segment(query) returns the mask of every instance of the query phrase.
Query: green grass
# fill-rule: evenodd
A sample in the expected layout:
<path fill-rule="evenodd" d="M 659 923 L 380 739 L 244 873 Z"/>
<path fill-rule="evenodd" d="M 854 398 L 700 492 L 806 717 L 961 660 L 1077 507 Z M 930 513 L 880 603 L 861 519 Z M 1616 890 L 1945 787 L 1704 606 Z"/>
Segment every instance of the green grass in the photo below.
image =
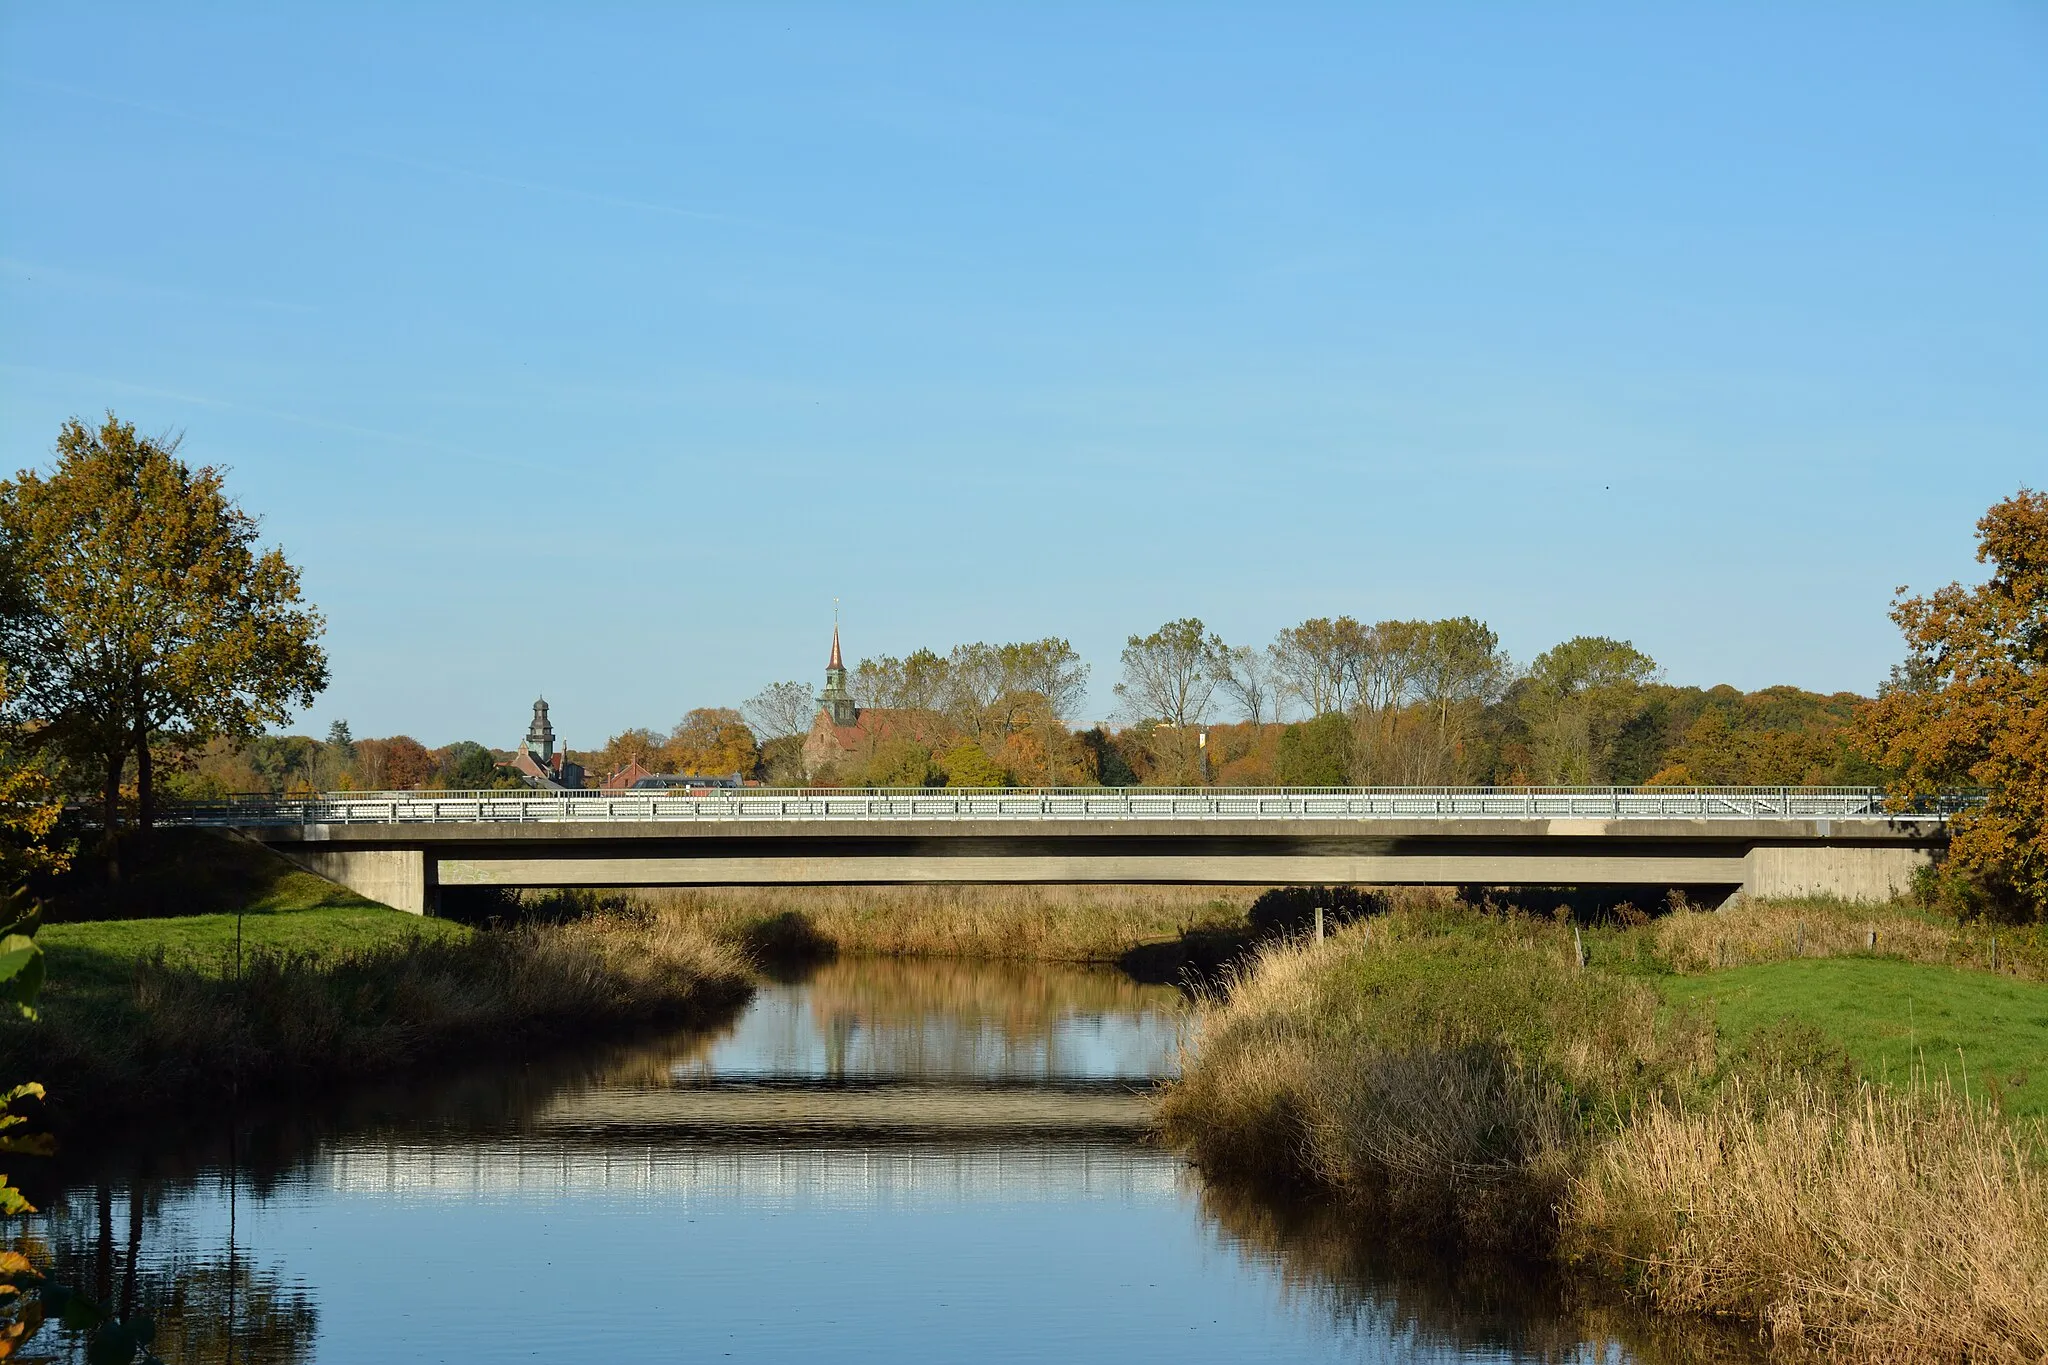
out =
<path fill-rule="evenodd" d="M 2009 1116 L 2048 1115 L 2048 985 L 1984 972 L 1871 957 L 1790 960 L 1699 975 L 1658 977 L 1654 983 L 1670 1002 L 1712 1001 L 1718 1030 L 1729 1048 L 1757 1029 L 1789 1016 L 1810 1022 L 1841 1044 L 1868 1079 L 1904 1082 L 1922 1065 L 1930 1076 L 1967 1077 L 1972 1092 L 1995 1095 Z"/>
<path fill-rule="evenodd" d="M 61 991 L 128 984 L 131 963 L 161 951 L 167 963 L 216 976 L 232 965 L 236 932 L 236 915 L 208 914 L 164 919 L 112 920 L 49 925 L 36 936 L 47 957 L 50 989 Z M 267 951 L 327 959 L 395 946 L 417 938 L 432 941 L 465 939 L 471 931 L 457 924 L 424 918 L 355 898 L 355 904 L 252 913 L 241 917 L 243 954 Z"/>
<path fill-rule="evenodd" d="M 110 883 L 102 862 L 87 856 L 45 896 L 48 923 L 217 915 L 278 913 L 323 909 L 358 909 L 378 906 L 343 886 L 302 869 L 255 841 L 216 830 L 171 827 L 138 837 L 123 856 L 124 878 Z"/>

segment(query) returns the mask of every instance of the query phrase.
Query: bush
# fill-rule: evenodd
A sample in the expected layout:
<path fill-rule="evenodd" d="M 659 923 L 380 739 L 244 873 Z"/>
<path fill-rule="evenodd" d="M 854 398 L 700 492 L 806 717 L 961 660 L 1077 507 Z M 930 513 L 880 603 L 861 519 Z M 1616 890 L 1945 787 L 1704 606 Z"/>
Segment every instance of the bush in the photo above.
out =
<path fill-rule="evenodd" d="M 1316 909 L 1323 909 L 1326 927 L 1335 928 L 1367 916 L 1385 914 L 1391 903 L 1385 892 L 1348 886 L 1292 886 L 1267 889 L 1258 896 L 1246 914 L 1253 933 L 1263 938 L 1312 930 Z"/>

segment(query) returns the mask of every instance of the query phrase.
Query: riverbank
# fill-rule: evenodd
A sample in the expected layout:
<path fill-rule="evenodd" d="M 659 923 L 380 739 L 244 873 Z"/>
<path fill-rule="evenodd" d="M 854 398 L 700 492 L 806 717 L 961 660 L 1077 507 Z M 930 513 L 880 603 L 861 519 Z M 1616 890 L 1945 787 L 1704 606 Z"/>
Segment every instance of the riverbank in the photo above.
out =
<path fill-rule="evenodd" d="M 47 1123 L 64 1131 L 122 1114 L 215 1103 L 233 1091 L 285 1091 L 392 1072 L 449 1058 L 472 1059 L 722 1017 L 752 989 L 748 960 L 707 935 L 644 917 L 603 915 L 571 923 L 479 930 L 364 904 L 242 915 L 224 915 L 59 924 L 41 931 L 49 969 L 38 1022 L 0 1022 L 0 1077 L 40 1080 L 48 1090 Z"/>
<path fill-rule="evenodd" d="M 2012 975 L 1915 959 L 1954 954 L 1955 938 L 1911 912 L 1814 906 L 1757 906 L 1576 936 L 1559 921 L 1454 909 L 1403 910 L 1350 927 L 1323 944 L 1272 945 L 1200 1019 L 1198 1041 L 1158 1107 L 1164 1132 L 1208 1170 L 1293 1177 L 1412 1234 L 1567 1265 L 1663 1312 L 1741 1318 L 1778 1342 L 1861 1359 L 2039 1359 L 2048 1349 L 2048 1189 L 2033 1081 L 2013 1060 L 2048 1056 L 2048 987 Z M 1962 1058 L 1929 1052 L 1915 1071 L 1891 1071 L 1894 1019 L 1870 1002 L 1871 972 L 1885 972 L 1888 988 L 1945 1011 L 1955 1028 L 2000 1021 L 1980 1062 L 1976 1036 L 1958 1037 Z M 1751 962 L 1722 973 L 1713 939 L 1751 944 Z M 2005 1066 L 2003 1096 L 1983 1084 Z"/>

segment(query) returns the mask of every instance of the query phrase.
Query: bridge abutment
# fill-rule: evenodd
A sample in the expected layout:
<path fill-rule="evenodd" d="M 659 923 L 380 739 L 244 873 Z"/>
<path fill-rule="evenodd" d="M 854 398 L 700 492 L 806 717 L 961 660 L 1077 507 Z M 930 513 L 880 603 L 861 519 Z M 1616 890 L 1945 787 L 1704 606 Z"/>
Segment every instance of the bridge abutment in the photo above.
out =
<path fill-rule="evenodd" d="M 1928 847 L 1908 845 L 1847 845 L 1807 844 L 1762 846 L 1751 849 L 1745 859 L 1741 895 L 1767 899 L 1788 899 L 1823 896 L 1854 902 L 1875 903 L 1893 900 L 1910 892 L 1916 871 L 1934 862 L 1934 851 Z"/>
<path fill-rule="evenodd" d="M 272 844 L 277 852 L 298 866 L 345 887 L 363 897 L 409 913 L 423 915 L 436 908 L 435 858 L 424 848 L 334 848 L 295 843 Z"/>

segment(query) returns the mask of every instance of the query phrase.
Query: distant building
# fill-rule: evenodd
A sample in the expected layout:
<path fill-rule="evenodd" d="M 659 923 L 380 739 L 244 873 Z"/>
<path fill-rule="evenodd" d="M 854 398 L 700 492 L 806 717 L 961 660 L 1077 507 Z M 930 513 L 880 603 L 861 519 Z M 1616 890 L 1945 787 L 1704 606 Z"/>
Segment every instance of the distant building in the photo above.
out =
<path fill-rule="evenodd" d="M 741 774 L 735 773 L 729 775 L 711 776 L 692 774 L 647 774 L 632 782 L 630 789 L 638 791 L 651 790 L 687 791 L 692 792 L 710 790 L 737 789 L 748 784 Z"/>
<path fill-rule="evenodd" d="M 877 744 L 899 728 L 901 713 L 895 709 L 858 707 L 847 686 L 847 671 L 844 667 L 838 628 L 835 623 L 823 692 L 818 697 L 820 708 L 805 739 L 802 754 L 805 775 L 816 776 L 845 762 L 866 762 Z"/>
<path fill-rule="evenodd" d="M 600 789 L 608 791 L 685 790 L 692 791 L 722 789 L 735 789 L 748 785 L 757 785 L 738 773 L 728 775 L 662 774 L 651 771 L 635 760 L 631 761 L 604 779 Z"/>
<path fill-rule="evenodd" d="M 617 791 L 629 789 L 637 784 L 640 780 L 654 775 L 651 769 L 647 769 L 636 759 L 629 760 L 626 764 L 609 775 L 600 784 L 600 789 L 607 791 Z"/>
<path fill-rule="evenodd" d="M 565 752 L 557 753 L 554 747 L 555 734 L 549 718 L 549 706 L 543 698 L 535 702 L 529 731 L 509 764 L 530 786 L 554 790 L 583 788 L 585 775 L 582 766 L 568 760 Z"/>

